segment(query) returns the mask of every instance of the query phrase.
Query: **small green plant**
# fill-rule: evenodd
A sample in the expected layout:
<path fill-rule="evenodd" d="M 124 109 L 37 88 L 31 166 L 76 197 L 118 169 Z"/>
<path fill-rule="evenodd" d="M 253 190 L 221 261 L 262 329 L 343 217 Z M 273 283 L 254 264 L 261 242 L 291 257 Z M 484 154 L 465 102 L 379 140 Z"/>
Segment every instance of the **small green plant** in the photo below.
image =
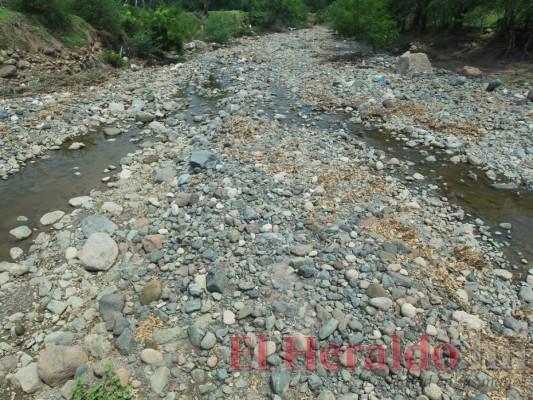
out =
<path fill-rule="evenodd" d="M 102 59 L 107 63 L 113 67 L 115 68 L 119 68 L 123 66 L 124 62 L 122 58 L 119 54 L 114 51 L 110 49 L 104 49 L 102 52 Z"/>
<path fill-rule="evenodd" d="M 113 366 L 111 362 L 104 365 L 104 373 L 101 379 L 90 386 L 86 384 L 83 376 L 76 378 L 72 389 L 69 395 L 70 395 L 73 400 L 125 400 L 133 398 L 133 392 L 132 387 L 129 383 L 126 387 L 122 387 L 119 377 L 116 374 Z"/>

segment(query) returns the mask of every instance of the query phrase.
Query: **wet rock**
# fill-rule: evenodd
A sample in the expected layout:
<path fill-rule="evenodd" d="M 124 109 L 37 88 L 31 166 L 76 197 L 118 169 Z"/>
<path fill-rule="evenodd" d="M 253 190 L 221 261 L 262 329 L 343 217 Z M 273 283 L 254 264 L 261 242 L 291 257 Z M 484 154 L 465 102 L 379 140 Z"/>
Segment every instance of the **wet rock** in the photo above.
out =
<path fill-rule="evenodd" d="M 31 229 L 26 226 L 21 226 L 14 229 L 10 230 L 10 234 L 14 236 L 16 239 L 21 240 L 28 238 L 32 233 Z"/>
<path fill-rule="evenodd" d="M 121 129 L 117 128 L 104 128 L 104 130 L 103 131 L 106 136 L 111 136 L 111 137 L 120 135 L 122 133 Z"/>
<path fill-rule="evenodd" d="M 56 211 L 45 214 L 42 218 L 41 216 L 40 223 L 43 225 L 48 226 L 46 225 L 51 225 L 55 223 L 61 219 L 65 214 L 65 212 L 61 211 Z"/>

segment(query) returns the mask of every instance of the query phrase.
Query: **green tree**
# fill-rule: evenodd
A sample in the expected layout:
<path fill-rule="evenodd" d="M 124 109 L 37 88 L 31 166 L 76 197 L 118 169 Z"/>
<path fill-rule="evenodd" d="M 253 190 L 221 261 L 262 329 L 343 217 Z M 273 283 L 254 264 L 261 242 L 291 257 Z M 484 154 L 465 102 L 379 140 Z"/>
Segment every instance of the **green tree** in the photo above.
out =
<path fill-rule="evenodd" d="M 354 38 L 370 45 L 375 49 L 383 46 L 389 40 L 397 35 L 395 24 L 388 11 L 388 0 L 337 0 L 332 7 L 332 23 L 333 27 L 340 35 Z"/>

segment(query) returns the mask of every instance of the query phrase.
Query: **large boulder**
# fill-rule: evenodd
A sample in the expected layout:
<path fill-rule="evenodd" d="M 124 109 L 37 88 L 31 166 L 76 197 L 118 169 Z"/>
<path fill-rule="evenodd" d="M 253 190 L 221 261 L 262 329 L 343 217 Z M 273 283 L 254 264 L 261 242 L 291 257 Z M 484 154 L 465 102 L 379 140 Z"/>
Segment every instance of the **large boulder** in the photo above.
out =
<path fill-rule="evenodd" d="M 17 72 L 17 68 L 13 65 L 6 65 L 0 67 L 0 78 L 2 78 L 7 79 L 16 77 Z"/>
<path fill-rule="evenodd" d="M 51 386 L 59 386 L 63 384 L 73 377 L 78 366 L 85 364 L 88 359 L 87 355 L 81 346 L 57 346 L 53 345 L 48 347 L 39 354 L 37 365 L 37 373 L 42 381 Z"/>
<path fill-rule="evenodd" d="M 428 72 L 432 72 L 432 67 L 428 57 L 425 53 L 413 53 L 407 52 L 400 56 L 399 59 L 398 64 L 396 69 L 396 73 L 401 74 L 410 74 Z"/>
<path fill-rule="evenodd" d="M 87 271 L 107 271 L 114 263 L 118 255 L 118 247 L 114 240 L 106 233 L 98 232 L 91 235 L 83 247 L 79 254 L 79 258 Z"/>

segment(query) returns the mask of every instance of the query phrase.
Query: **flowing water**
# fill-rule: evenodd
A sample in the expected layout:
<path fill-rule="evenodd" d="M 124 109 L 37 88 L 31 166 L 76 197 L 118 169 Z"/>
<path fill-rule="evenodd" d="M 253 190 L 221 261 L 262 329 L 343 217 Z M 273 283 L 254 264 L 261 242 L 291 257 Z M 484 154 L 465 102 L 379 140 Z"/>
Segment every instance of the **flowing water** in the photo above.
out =
<path fill-rule="evenodd" d="M 404 147 L 402 141 L 387 133 L 376 130 L 365 130 L 359 125 L 350 123 L 346 114 L 327 114 L 308 105 L 296 104 L 287 88 L 271 88 L 271 96 L 256 102 L 256 110 L 262 110 L 263 117 L 272 118 L 277 112 L 287 116 L 285 124 L 314 124 L 321 128 L 335 130 L 342 127 L 375 149 L 384 151 L 388 158 L 395 157 L 412 163 L 409 174 L 418 172 L 427 177 L 423 182 L 406 182 L 413 186 L 433 183 L 441 188 L 441 195 L 447 197 L 451 203 L 461 206 L 470 221 L 479 218 L 493 229 L 494 237 L 504 243 L 504 253 L 513 264 L 519 265 L 522 258 L 533 260 L 533 193 L 521 189 L 505 190 L 493 188 L 479 168 L 461 163 L 455 164 L 449 161 L 450 156 L 441 151 L 433 149 L 412 149 Z M 51 153 L 48 159 L 34 162 L 8 180 L 0 183 L 0 204 L 4 217 L 0 222 L 0 260 L 10 260 L 9 249 L 20 244 L 9 234 L 9 230 L 21 225 L 27 225 L 31 228 L 41 228 L 38 220 L 44 213 L 56 210 L 68 211 L 68 199 L 88 194 L 88 188 L 105 189 L 101 179 L 105 175 L 102 171 L 111 164 L 118 165 L 120 158 L 136 149 L 131 133 L 122 134 L 113 141 L 108 141 L 101 132 L 73 139 L 86 143 L 85 149 L 74 151 L 66 150 L 70 143 L 65 143 L 61 150 Z M 203 97 L 197 94 L 193 85 L 175 95 L 189 103 L 185 115 L 185 121 L 193 126 L 194 115 L 207 114 L 212 118 L 218 111 L 216 104 L 224 95 L 219 90 L 221 85 L 213 84 L 214 96 Z M 511 236 L 497 226 L 502 222 L 512 223 Z M 435 155 L 438 161 L 430 163 L 425 160 L 428 153 Z M 17 222 L 17 217 L 22 215 L 28 218 L 29 222 Z M 478 180 L 469 179 L 469 171 L 476 173 Z M 23 246 L 28 247 L 31 239 L 35 237 L 35 232 L 31 238 L 23 242 Z"/>
<path fill-rule="evenodd" d="M 110 140 L 100 131 L 77 137 L 63 144 L 60 150 L 48 152 L 49 157 L 29 164 L 19 172 L 15 174 L 7 180 L 0 182 L 0 208 L 4 217 L 0 220 L 0 261 L 12 261 L 9 252 L 10 248 L 16 246 L 26 249 L 36 236 L 37 232 L 33 233 L 31 237 L 23 241 L 18 241 L 8 232 L 12 229 L 22 225 L 43 230 L 39 220 L 45 213 L 57 210 L 69 211 L 68 199 L 75 197 L 89 194 L 89 190 L 94 189 L 106 190 L 106 186 L 101 179 L 106 176 L 110 176 L 118 171 L 120 158 L 131 152 L 135 151 L 137 147 L 131 140 L 137 132 L 124 133 Z M 67 150 L 73 142 L 82 142 L 87 146 L 79 150 Z M 106 173 L 102 171 L 111 165 L 117 166 L 117 170 Z M 19 216 L 28 218 L 27 222 L 17 221 Z"/>

